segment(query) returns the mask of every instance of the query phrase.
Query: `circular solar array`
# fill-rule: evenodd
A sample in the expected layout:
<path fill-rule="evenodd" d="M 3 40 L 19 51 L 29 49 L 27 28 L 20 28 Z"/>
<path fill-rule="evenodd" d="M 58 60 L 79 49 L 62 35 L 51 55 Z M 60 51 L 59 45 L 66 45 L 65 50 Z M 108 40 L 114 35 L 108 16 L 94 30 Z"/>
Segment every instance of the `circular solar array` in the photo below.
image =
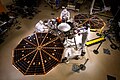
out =
<path fill-rule="evenodd" d="M 60 62 L 61 62 L 62 55 L 63 53 L 64 47 L 59 38 L 56 36 L 49 33 L 36 33 L 34 34 L 33 34 L 23 39 L 17 46 L 14 50 L 13 57 L 13 65 L 20 71 L 25 75 L 44 74 L 46 74 L 48 72 Z"/>
<path fill-rule="evenodd" d="M 86 25 L 86 24 L 90 24 L 90 28 L 93 29 L 100 29 L 106 25 L 104 21 L 100 18 L 95 15 L 83 14 L 79 14 L 74 16 L 74 21 L 78 23 L 80 27 L 81 26 Z"/>

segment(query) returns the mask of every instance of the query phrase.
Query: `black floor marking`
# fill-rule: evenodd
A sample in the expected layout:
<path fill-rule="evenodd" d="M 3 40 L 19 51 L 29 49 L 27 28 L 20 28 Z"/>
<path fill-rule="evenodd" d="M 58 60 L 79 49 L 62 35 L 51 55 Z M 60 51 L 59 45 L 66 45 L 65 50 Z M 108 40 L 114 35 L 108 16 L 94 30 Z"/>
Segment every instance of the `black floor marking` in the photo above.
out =
<path fill-rule="evenodd" d="M 109 75 L 107 75 L 107 80 L 116 80 L 116 77 Z"/>
<path fill-rule="evenodd" d="M 14 29 L 18 30 L 21 29 L 21 28 L 22 27 L 18 26 Z"/>
<path fill-rule="evenodd" d="M 43 6 L 46 7 L 47 7 L 47 5 Z"/>
<path fill-rule="evenodd" d="M 51 13 L 51 15 L 55 15 L 55 13 Z"/>

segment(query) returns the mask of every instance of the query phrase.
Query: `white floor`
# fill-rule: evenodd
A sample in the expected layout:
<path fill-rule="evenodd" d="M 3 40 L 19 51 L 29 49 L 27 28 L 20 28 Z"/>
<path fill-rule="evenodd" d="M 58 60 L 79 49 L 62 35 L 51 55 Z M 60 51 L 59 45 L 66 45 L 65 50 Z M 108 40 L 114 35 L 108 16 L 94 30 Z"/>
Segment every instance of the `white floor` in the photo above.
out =
<path fill-rule="evenodd" d="M 0 45 L 0 80 L 107 80 L 107 75 L 110 75 L 116 77 L 117 80 L 120 80 L 120 51 L 111 49 L 109 45 L 110 45 L 110 42 L 108 40 L 103 43 L 99 50 L 99 54 L 95 54 L 94 55 L 93 50 L 97 48 L 98 44 L 94 45 L 90 47 L 86 47 L 86 53 L 85 57 L 82 58 L 84 59 L 76 60 L 70 60 L 69 64 L 61 63 L 58 65 L 53 69 L 45 75 L 31 75 L 33 76 L 24 75 L 14 67 L 13 68 L 12 61 L 12 50 L 14 49 L 21 39 L 33 33 L 34 31 L 34 27 L 37 22 L 41 19 L 41 20 L 45 20 L 50 18 L 59 16 L 60 12 L 60 10 L 58 11 L 54 11 L 48 6 L 49 7 L 43 7 L 46 5 L 41 5 L 39 9 L 41 10 L 41 12 L 35 16 L 32 20 L 26 19 L 19 19 L 19 20 L 21 23 L 21 25 L 19 26 L 23 27 L 19 30 L 14 29 L 17 27 L 12 27 L 12 29 L 8 32 L 8 36 L 5 41 L 1 44 Z M 81 71 L 78 73 L 72 71 L 72 65 L 75 64 L 79 64 L 84 63 L 84 62 L 86 58 L 89 58 L 89 60 L 87 64 L 86 65 L 86 69 L 85 71 Z M 107 48 L 110 49 L 111 55 L 105 54 L 103 52 L 103 48 Z M 91 38 L 95 38 L 95 33 L 93 32 L 91 32 Z M 78 13 L 76 13 L 71 11 L 71 15 L 73 16 L 74 15 Z M 53 12 L 56 14 L 53 17 L 51 14 Z"/>

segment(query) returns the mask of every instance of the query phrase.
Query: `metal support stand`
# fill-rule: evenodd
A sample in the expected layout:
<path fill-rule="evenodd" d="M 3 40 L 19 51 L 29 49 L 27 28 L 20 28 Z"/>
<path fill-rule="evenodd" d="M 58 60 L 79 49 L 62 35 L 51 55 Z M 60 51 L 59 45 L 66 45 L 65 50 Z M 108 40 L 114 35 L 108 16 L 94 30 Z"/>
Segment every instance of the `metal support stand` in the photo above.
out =
<path fill-rule="evenodd" d="M 78 72 L 78 74 L 81 69 L 82 71 L 86 69 L 86 66 L 85 66 L 89 59 L 86 59 L 85 63 L 83 64 L 78 65 L 74 64 L 73 63 L 72 69 L 74 72 Z"/>
<path fill-rule="evenodd" d="M 89 59 L 87 59 L 84 64 L 80 64 L 80 70 L 85 70 L 86 68 L 85 64 L 87 63 Z"/>
<path fill-rule="evenodd" d="M 119 48 L 118 46 L 114 44 L 112 40 L 108 37 L 108 40 L 111 42 L 110 47 L 115 50 Z"/>
<path fill-rule="evenodd" d="M 90 11 L 90 15 L 94 14 L 93 13 L 94 6 L 95 2 L 95 0 L 93 0 L 91 6 Z M 102 12 L 107 11 L 106 8 L 106 6 L 104 0 L 102 0 L 104 7 L 104 11 L 99 11 Z M 99 13 L 99 12 L 98 11 L 98 13 Z"/>
<path fill-rule="evenodd" d="M 98 49 L 95 49 L 92 51 L 96 54 L 100 53 L 99 52 L 98 50 L 102 44 L 104 42 L 102 41 L 97 48 Z"/>
<path fill-rule="evenodd" d="M 93 0 L 91 6 L 90 11 L 90 15 L 94 14 L 93 13 L 93 11 L 92 13 L 93 9 L 95 1 L 95 0 Z"/>
<path fill-rule="evenodd" d="M 109 35 L 109 31 L 104 31 L 103 33 L 104 37 L 107 37 L 111 44 L 110 47 L 115 50 L 118 49 L 120 48 L 114 43 L 113 42 L 111 39 L 111 37 Z M 95 49 L 92 51 L 96 54 L 100 53 L 99 52 L 98 50 L 102 44 L 104 42 L 102 41 L 97 48 L 98 49 Z M 101 36 L 102 36 L 102 35 L 101 34 Z"/>
<path fill-rule="evenodd" d="M 76 50 L 78 50 L 75 37 L 74 37 L 75 49 Z"/>

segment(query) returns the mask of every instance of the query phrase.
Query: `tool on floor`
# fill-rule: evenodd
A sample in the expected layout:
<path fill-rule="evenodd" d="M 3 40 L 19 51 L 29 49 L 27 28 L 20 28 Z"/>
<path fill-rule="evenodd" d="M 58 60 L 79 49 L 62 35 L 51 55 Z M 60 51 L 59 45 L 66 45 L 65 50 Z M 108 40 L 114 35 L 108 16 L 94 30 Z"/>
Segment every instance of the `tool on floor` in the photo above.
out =
<path fill-rule="evenodd" d="M 86 69 L 86 66 L 85 66 L 89 59 L 87 58 L 84 64 L 80 64 L 80 65 L 73 64 L 72 69 L 72 71 L 80 73 L 79 72 L 81 69 L 82 71 Z"/>
<path fill-rule="evenodd" d="M 106 54 L 110 55 L 111 54 L 109 49 L 107 49 L 103 48 L 103 52 Z"/>

